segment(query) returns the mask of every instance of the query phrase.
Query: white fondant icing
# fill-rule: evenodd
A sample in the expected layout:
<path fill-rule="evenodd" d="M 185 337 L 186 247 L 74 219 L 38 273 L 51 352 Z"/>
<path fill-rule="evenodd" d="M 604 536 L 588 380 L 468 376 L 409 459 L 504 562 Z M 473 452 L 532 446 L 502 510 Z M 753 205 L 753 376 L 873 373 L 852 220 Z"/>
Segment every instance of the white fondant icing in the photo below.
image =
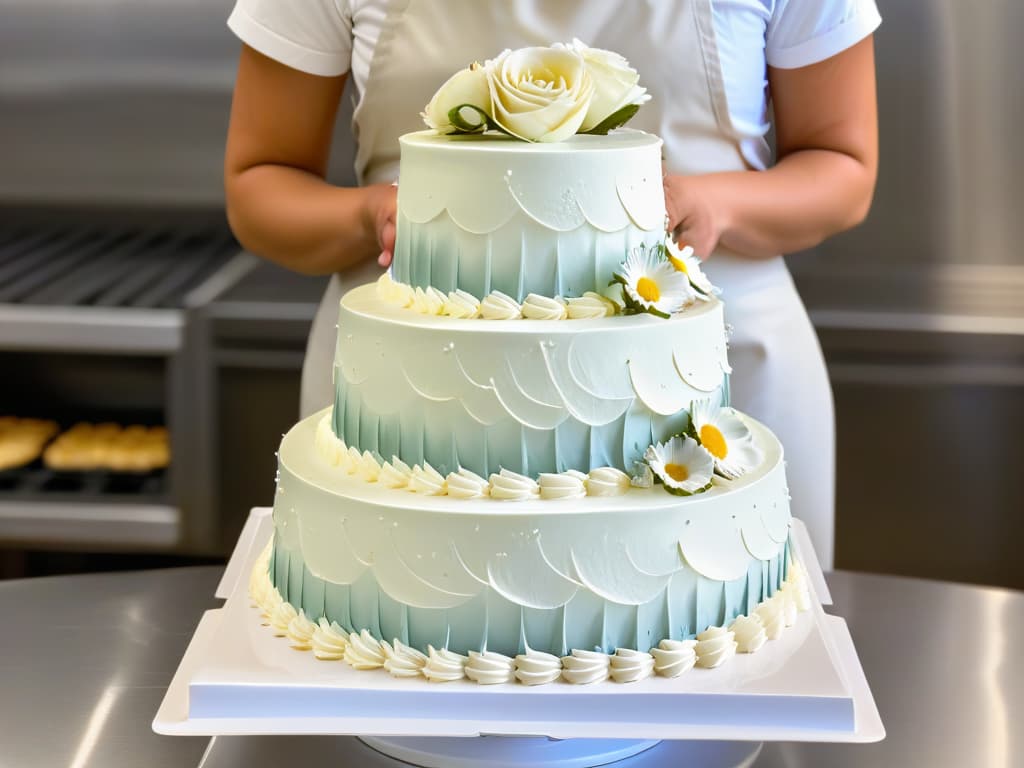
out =
<path fill-rule="evenodd" d="M 543 227 L 565 233 L 586 224 L 605 232 L 616 232 L 630 225 L 654 231 L 664 227 L 664 204 L 660 155 L 661 140 L 654 136 L 626 129 L 607 136 L 576 136 L 556 144 L 527 144 L 510 139 L 438 136 L 431 130 L 402 135 L 402 179 L 399 188 L 399 210 L 410 222 L 425 224 L 445 212 L 460 228 L 475 234 L 494 232 L 520 211 Z"/>

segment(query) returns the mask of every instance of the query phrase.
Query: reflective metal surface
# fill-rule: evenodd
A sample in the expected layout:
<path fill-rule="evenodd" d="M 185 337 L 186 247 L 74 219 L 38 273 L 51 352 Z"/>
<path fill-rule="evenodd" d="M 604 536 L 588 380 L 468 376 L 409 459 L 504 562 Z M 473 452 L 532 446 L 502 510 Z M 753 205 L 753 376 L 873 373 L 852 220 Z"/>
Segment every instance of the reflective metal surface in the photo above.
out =
<path fill-rule="evenodd" d="M 73 768 L 198 767 L 207 749 L 207 739 L 160 737 L 149 730 L 152 719 L 202 612 L 216 604 L 212 597 L 221 569 L 198 568 L 123 574 L 67 577 L 0 583 L 0 766 L 69 766 Z M 1024 593 L 841 572 L 828 577 L 837 613 L 846 617 L 888 732 L 887 740 L 875 745 L 766 744 L 755 765 L 770 768 L 814 766 L 964 766 L 1002 768 L 1022 764 L 1024 737 L 1016 725 L 1024 720 L 1024 657 L 1014 650 L 1024 631 Z M 248 738 L 220 739 L 207 757 L 206 767 L 299 764 L 303 759 L 329 757 L 332 767 L 397 766 L 353 739 Z M 675 766 L 673 744 L 667 743 L 620 765 L 648 768 Z"/>

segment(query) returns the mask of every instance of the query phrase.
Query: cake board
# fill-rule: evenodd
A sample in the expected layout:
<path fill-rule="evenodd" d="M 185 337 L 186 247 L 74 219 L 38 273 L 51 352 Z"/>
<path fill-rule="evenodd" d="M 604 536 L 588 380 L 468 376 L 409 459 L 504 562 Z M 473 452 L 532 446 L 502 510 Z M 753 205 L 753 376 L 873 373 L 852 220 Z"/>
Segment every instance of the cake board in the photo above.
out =
<path fill-rule="evenodd" d="M 680 765 L 686 750 L 702 752 L 698 764 L 741 765 L 755 759 L 758 741 L 872 742 L 884 738 L 884 730 L 844 621 L 824 613 L 820 604 L 831 601 L 803 523 L 793 520 L 793 547 L 809 576 L 813 607 L 779 638 L 754 655 L 740 655 L 718 670 L 696 670 L 673 680 L 654 678 L 626 685 L 609 682 L 590 686 L 479 686 L 468 681 L 442 685 L 394 679 L 384 673 L 358 672 L 341 663 L 330 664 L 294 650 L 261 626 L 247 596 L 248 573 L 273 531 L 270 509 L 253 509 L 215 595 L 228 600 L 223 607 L 204 614 L 152 725 L 156 732 L 169 735 L 248 736 L 361 736 L 373 747 L 421 765 L 453 766 L 483 764 L 473 752 L 482 750 L 491 765 L 599 765 L 640 753 L 629 765 Z M 239 750 L 239 739 L 214 739 L 202 765 L 219 767 L 221 756 Z M 329 739 L 287 739 L 312 749 L 333 742 Z M 534 738 L 471 739 L 477 736 Z M 441 711 L 445 717 L 423 717 Z"/>

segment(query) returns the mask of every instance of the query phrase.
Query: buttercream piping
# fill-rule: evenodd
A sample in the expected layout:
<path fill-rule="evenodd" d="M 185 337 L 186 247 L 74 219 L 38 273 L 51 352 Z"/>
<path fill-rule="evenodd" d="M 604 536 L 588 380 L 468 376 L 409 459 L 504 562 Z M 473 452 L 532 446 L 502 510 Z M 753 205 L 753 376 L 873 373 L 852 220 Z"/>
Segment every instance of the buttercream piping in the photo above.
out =
<path fill-rule="evenodd" d="M 550 297 L 532 293 L 528 294 L 521 304 L 505 293 L 493 291 L 481 300 L 461 288 L 446 294 L 431 286 L 421 288 L 393 280 L 387 272 L 378 279 L 378 296 L 384 303 L 425 315 L 443 315 L 458 319 L 518 320 L 527 319 L 551 321 L 595 319 L 619 314 L 622 310 L 620 303 L 597 292 L 589 291 L 578 297 Z M 710 296 L 701 295 L 700 299 L 709 300 Z"/>
<path fill-rule="evenodd" d="M 621 647 L 611 656 L 599 651 L 575 649 L 563 658 L 532 650 L 512 658 L 497 653 L 471 651 L 468 656 L 430 646 L 426 655 L 396 639 L 393 644 L 376 640 L 368 630 L 346 634 L 339 625 L 322 616 L 315 624 L 282 598 L 269 577 L 269 545 L 255 561 L 249 580 L 249 594 L 255 610 L 268 619 L 274 635 L 287 638 L 294 648 L 311 651 L 320 660 L 344 660 L 356 670 L 384 669 L 397 678 L 421 676 L 432 682 L 449 682 L 467 677 L 481 684 L 520 682 L 526 685 L 550 684 L 560 678 L 571 684 L 591 684 L 611 679 L 618 683 L 634 682 L 650 676 L 675 677 L 695 667 L 714 669 L 726 663 L 737 653 L 753 653 L 780 636 L 787 625 L 786 611 L 804 612 L 811 607 L 805 572 L 795 561 L 790 565 L 789 574 L 776 594 L 760 602 L 749 616 L 739 616 L 726 627 L 711 626 L 693 639 L 681 640 L 664 639 L 648 653 Z M 806 593 L 807 603 L 801 602 L 798 595 Z"/>

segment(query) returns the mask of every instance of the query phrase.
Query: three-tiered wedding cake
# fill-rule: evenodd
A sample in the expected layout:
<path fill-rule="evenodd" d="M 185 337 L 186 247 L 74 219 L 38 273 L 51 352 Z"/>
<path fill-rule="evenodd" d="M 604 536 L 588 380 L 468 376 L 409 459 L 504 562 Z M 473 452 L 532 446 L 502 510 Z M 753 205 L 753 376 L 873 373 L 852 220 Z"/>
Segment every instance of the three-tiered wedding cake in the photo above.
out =
<path fill-rule="evenodd" d="M 756 651 L 808 604 L 803 574 L 789 559 L 790 515 L 781 446 L 769 430 L 728 407 L 727 335 L 721 304 L 693 254 L 667 239 L 659 138 L 635 130 L 609 130 L 647 98 L 634 79 L 591 116 L 602 87 L 602 61 L 624 68 L 620 57 L 577 44 L 511 52 L 454 76 L 426 109 L 432 130 L 402 136 L 396 248 L 392 268 L 378 283 L 348 291 L 340 304 L 332 407 L 298 423 L 281 441 L 273 542 L 254 570 L 252 594 L 277 632 L 321 658 L 439 681 L 468 677 L 479 682 L 623 681 L 721 664 L 734 653 Z M 552 135 L 552 105 L 587 96 L 590 100 L 564 120 L 577 121 L 568 136 Z"/>

